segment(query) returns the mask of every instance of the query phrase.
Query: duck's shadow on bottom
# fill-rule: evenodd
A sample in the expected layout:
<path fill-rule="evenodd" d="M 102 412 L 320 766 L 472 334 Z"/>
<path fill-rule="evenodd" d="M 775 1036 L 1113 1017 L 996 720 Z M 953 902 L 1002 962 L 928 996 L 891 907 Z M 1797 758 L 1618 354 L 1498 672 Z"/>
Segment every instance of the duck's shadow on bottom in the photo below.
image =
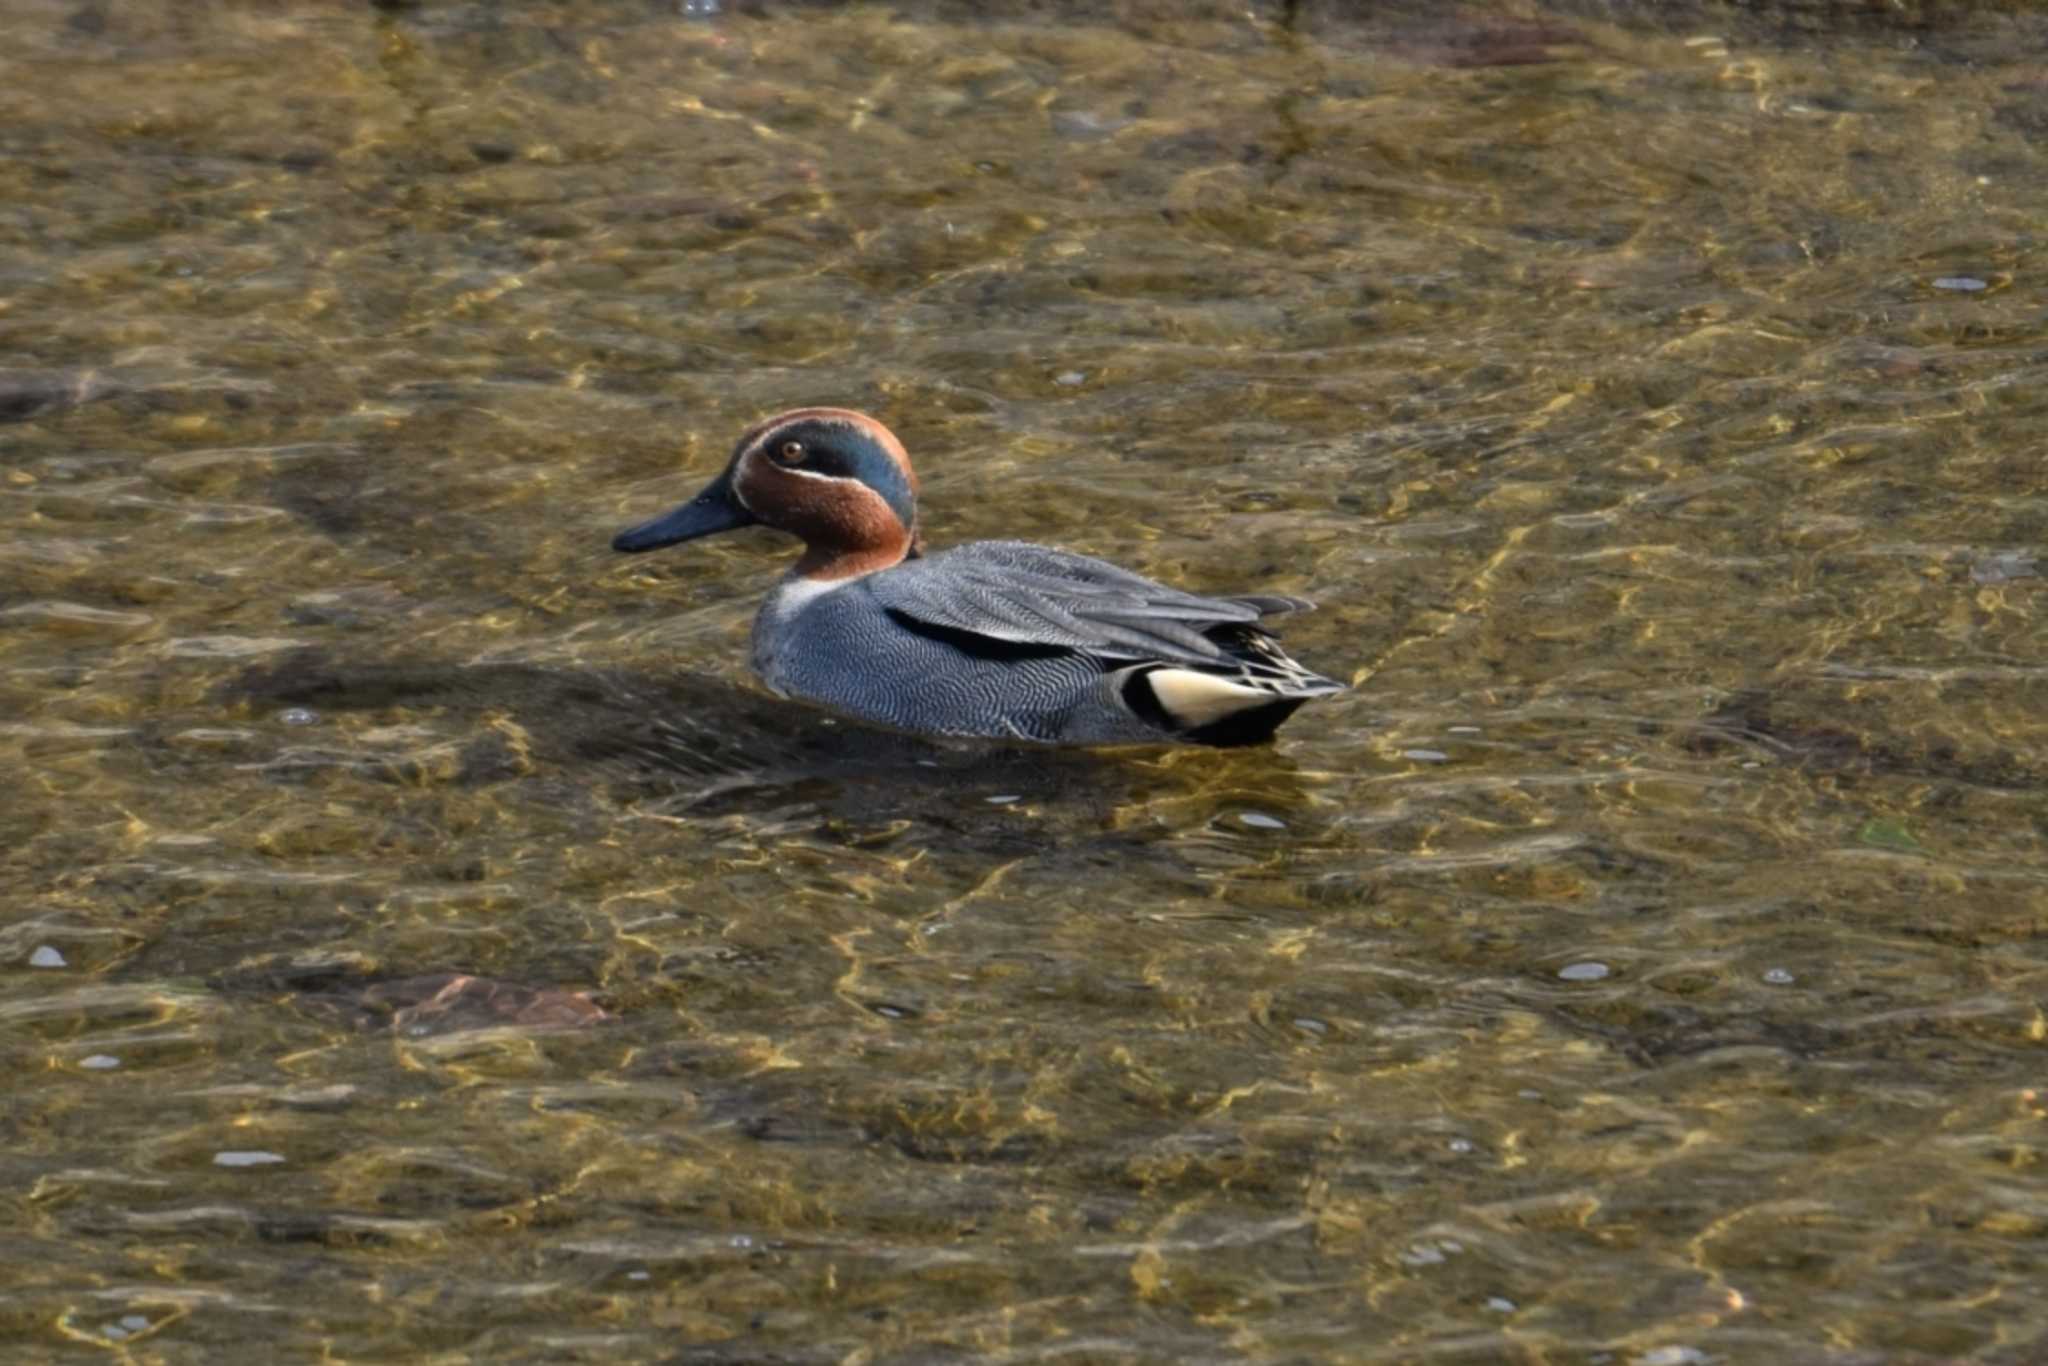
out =
<path fill-rule="evenodd" d="M 860 827 L 913 818 L 998 850 L 1021 838 L 1008 809 L 1025 805 L 1052 817 L 1029 840 L 1041 846 L 1054 829 L 1104 831 L 1118 811 L 1159 793 L 1197 789 L 1226 771 L 1233 761 L 1206 751 L 1184 771 L 1164 761 L 1165 748 L 1069 749 L 997 742 L 933 739 L 881 729 L 700 675 L 663 676 L 535 665 L 349 661 L 307 650 L 247 671 L 227 685 L 225 699 L 264 714 L 302 707 L 315 713 L 431 711 L 444 729 L 465 734 L 455 780 L 473 786 L 543 775 L 553 787 L 595 784 L 641 812 L 698 817 L 787 812 L 801 806 Z M 1259 778 L 1284 803 L 1295 774 L 1285 762 L 1267 753 Z"/>

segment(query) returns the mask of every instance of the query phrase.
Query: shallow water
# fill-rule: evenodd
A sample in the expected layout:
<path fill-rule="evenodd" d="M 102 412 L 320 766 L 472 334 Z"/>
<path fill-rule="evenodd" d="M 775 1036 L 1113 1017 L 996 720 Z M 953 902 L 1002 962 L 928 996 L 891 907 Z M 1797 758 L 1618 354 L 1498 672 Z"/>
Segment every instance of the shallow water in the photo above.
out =
<path fill-rule="evenodd" d="M 2038 11 L 1560 7 L 1071 6 L 991 21 L 962 6 L 9 2 L 0 112 L 0 689 L 4 1114 L 0 1326 L 12 1359 L 1528 1361 L 2004 1361 L 2048 1356 L 2047 1015 L 2042 431 L 2048 411 L 2048 19 Z M 628 560 L 609 533 L 691 491 L 763 412 L 820 401 L 876 411 L 919 457 L 933 544 L 1002 534 L 1074 546 L 1195 588 L 1311 595 L 1289 647 L 1353 687 L 1254 751 L 995 752 L 868 733 L 763 695 L 744 675 L 746 622 L 792 547 L 759 530 Z"/>

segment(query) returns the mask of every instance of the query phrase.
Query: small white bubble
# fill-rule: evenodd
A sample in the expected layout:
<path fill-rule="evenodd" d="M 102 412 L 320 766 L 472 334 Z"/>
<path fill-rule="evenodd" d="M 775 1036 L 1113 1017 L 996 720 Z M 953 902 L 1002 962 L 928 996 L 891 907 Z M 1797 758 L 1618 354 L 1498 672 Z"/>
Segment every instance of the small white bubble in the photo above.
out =
<path fill-rule="evenodd" d="M 1980 292 L 1988 287 L 1986 281 L 1976 277 L 1962 276 L 1939 277 L 1932 282 L 1934 288 L 1948 291 L 1969 292 Z"/>
<path fill-rule="evenodd" d="M 1454 725 L 1446 728 L 1448 733 L 1464 735 L 1477 735 L 1482 733 L 1481 727 L 1469 725 Z"/>
<path fill-rule="evenodd" d="M 316 723 L 319 719 L 317 713 L 310 709 L 301 707 L 290 707 L 280 712 L 278 718 L 281 723 L 290 726 L 308 726 Z"/>
<path fill-rule="evenodd" d="M 754 1240 L 748 1235 L 739 1234 L 731 1236 L 730 1245 L 737 1249 L 751 1249 L 754 1245 Z"/>
<path fill-rule="evenodd" d="M 48 969 L 67 967 L 67 961 L 61 952 L 52 946 L 44 945 L 36 948 L 31 954 L 28 960 L 30 967 Z"/>
<path fill-rule="evenodd" d="M 1773 967 L 1763 971 L 1762 978 L 1766 983 L 1773 985 L 1789 985 L 1795 982 L 1795 975 L 1790 971 L 1781 967 Z"/>
<path fill-rule="evenodd" d="M 1436 763 L 1447 762 L 1449 757 L 1445 752 L 1433 749 L 1417 748 L 1402 751 L 1402 757 L 1418 762 Z"/>
<path fill-rule="evenodd" d="M 286 1160 L 281 1154 L 260 1150 L 228 1150 L 217 1152 L 212 1160 L 216 1166 L 233 1168 L 252 1167 L 282 1163 Z"/>
<path fill-rule="evenodd" d="M 1054 382 L 1059 385 L 1067 387 L 1078 386 L 1086 382 L 1086 373 L 1079 371 L 1067 371 L 1055 376 Z"/>
<path fill-rule="evenodd" d="M 651 1279 L 651 1273 L 645 1270 L 635 1270 L 627 1273 L 627 1279 L 635 1281 L 646 1281 Z"/>
<path fill-rule="evenodd" d="M 1400 1259 L 1403 1263 L 1412 1266 L 1442 1265 L 1447 1259 L 1445 1253 L 1437 1247 L 1426 1245 L 1415 1245 L 1400 1255 Z"/>
<path fill-rule="evenodd" d="M 138 1314 L 132 1314 L 121 1317 L 120 1325 L 131 1332 L 138 1332 L 150 1327 L 150 1321 L 146 1316 Z"/>
<path fill-rule="evenodd" d="M 1558 970 L 1557 976 L 1564 980 L 1574 982 L 1588 982 L 1602 980 L 1609 976 L 1612 970 L 1608 965 L 1595 961 L 1583 961 L 1570 964 Z"/>
<path fill-rule="evenodd" d="M 1461 1138 L 1450 1139 L 1447 1146 L 1452 1153 L 1467 1154 L 1474 1151 L 1475 1146 L 1469 1139 Z"/>
<path fill-rule="evenodd" d="M 1013 804 L 1021 800 L 1020 796 L 1016 794 L 1002 794 L 989 796 L 985 800 L 987 804 L 999 806 Z"/>
<path fill-rule="evenodd" d="M 1514 1313 L 1518 1307 L 1513 1301 L 1501 1296 L 1491 1296 L 1485 1302 L 1485 1307 L 1492 1311 L 1500 1313 Z"/>
<path fill-rule="evenodd" d="M 1285 823 L 1279 819 L 1263 813 L 1254 811 L 1248 811 L 1239 814 L 1238 820 L 1244 825 L 1255 829 L 1278 830 L 1287 828 Z"/>
<path fill-rule="evenodd" d="M 103 1054 L 94 1054 L 80 1059 L 79 1067 L 89 1070 L 109 1070 L 117 1068 L 121 1065 L 121 1060 L 115 1056 Z"/>
<path fill-rule="evenodd" d="M 1700 1366 L 1708 1361 L 1706 1354 L 1698 1349 L 1687 1346 L 1672 1345 L 1653 1349 L 1636 1358 L 1637 1366 Z"/>

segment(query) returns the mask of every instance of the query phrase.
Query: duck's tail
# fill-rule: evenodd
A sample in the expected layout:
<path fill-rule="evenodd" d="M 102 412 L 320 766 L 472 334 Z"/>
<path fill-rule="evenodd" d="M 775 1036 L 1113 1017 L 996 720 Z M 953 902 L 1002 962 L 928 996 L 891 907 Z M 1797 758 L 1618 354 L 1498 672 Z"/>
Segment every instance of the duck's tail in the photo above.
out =
<path fill-rule="evenodd" d="M 1309 670 L 1284 652 L 1271 634 L 1253 625 L 1229 624 L 1205 633 L 1229 654 L 1229 661 L 1215 665 L 1157 665 L 1133 671 L 1123 686 L 1125 700 L 1133 711 L 1181 739 L 1220 747 L 1263 743 L 1306 701 L 1344 691 L 1346 686 Z"/>

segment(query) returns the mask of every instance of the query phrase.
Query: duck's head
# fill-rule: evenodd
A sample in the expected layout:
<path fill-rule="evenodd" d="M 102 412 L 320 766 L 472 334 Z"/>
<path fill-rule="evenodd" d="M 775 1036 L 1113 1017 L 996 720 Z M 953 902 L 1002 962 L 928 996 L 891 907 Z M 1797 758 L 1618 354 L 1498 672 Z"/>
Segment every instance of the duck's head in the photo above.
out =
<path fill-rule="evenodd" d="M 917 481 L 902 443 L 876 419 L 848 409 L 821 407 L 791 410 L 760 422 L 742 435 L 725 470 L 691 500 L 669 512 L 619 533 L 612 542 L 615 551 L 641 552 L 757 523 L 797 535 L 807 544 L 797 572 L 814 579 L 844 579 L 888 567 L 919 553 L 916 506 Z"/>

